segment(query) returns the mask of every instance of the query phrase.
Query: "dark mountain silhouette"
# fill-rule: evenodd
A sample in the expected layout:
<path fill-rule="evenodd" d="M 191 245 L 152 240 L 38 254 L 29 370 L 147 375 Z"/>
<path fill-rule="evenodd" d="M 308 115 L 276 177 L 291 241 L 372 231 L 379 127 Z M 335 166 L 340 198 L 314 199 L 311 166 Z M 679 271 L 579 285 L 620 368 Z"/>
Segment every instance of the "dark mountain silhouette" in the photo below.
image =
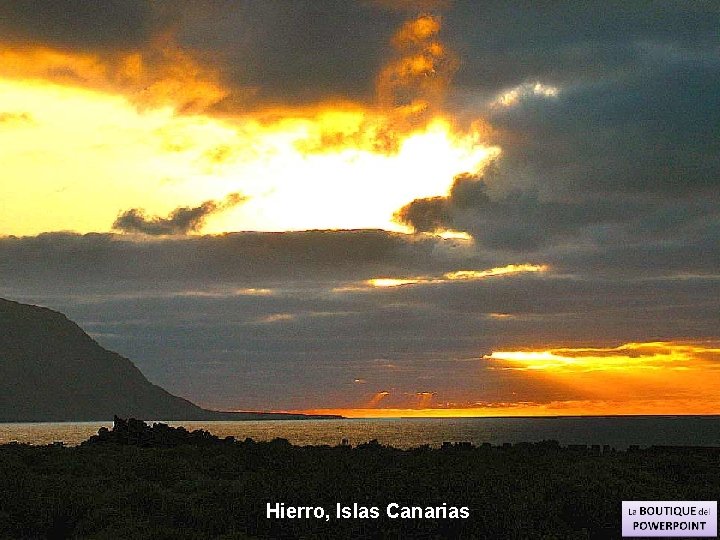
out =
<path fill-rule="evenodd" d="M 157 420 L 232 420 L 255 419 L 291 419 L 308 418 L 303 415 L 243 412 L 237 413 L 205 410 L 186 400 L 169 393 L 162 388 L 149 382 L 132 362 L 119 354 L 104 349 L 73 322 L 60 313 L 46 308 L 0 299 L 0 422 L 111 420 L 114 415 Z"/>

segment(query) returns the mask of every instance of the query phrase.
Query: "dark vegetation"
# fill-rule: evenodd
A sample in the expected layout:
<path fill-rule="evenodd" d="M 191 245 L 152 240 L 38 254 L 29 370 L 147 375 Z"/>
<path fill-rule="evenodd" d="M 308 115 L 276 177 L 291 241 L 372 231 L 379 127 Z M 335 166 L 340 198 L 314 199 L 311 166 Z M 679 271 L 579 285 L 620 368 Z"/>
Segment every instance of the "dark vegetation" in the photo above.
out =
<path fill-rule="evenodd" d="M 307 419 L 305 415 L 242 412 L 237 413 L 206 410 L 151 383 L 129 359 L 103 348 L 74 323 L 60 313 L 44 308 L 0 299 L 0 422 L 16 422 L 110 420 L 114 414 L 170 420 L 238 420 Z"/>
<path fill-rule="evenodd" d="M 116 420 L 113 430 L 105 429 L 78 447 L 13 445 L 0 446 L 0 537 L 19 538 L 378 538 L 620 538 L 621 500 L 715 500 L 720 492 L 720 448 L 632 448 L 624 453 L 607 448 L 561 447 L 554 441 L 500 447 L 447 444 L 440 448 L 395 449 L 372 442 L 352 448 L 348 446 L 295 447 L 280 438 L 268 443 L 218 438 L 202 430 L 192 432 L 156 424 L 152 429 L 141 422 Z M 387 519 L 384 507 L 391 502 L 415 506 L 468 506 L 470 519 Z M 330 521 L 311 519 L 266 519 L 267 502 L 301 506 L 324 506 L 331 515 Z M 379 506 L 379 519 L 335 519 L 335 504 Z"/>

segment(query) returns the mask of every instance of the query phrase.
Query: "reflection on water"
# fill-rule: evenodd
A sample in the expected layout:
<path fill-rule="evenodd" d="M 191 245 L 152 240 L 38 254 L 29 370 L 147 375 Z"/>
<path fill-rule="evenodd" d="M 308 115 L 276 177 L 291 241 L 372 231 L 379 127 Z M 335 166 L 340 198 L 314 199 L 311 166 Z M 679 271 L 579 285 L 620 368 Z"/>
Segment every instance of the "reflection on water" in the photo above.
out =
<path fill-rule="evenodd" d="M 188 430 L 205 429 L 220 437 L 233 436 L 240 440 L 249 437 L 259 441 L 282 437 L 297 445 L 337 445 L 345 437 L 353 446 L 376 438 L 380 443 L 402 448 L 408 448 L 423 445 L 440 446 L 444 441 L 500 444 L 553 439 L 563 444 L 608 444 L 622 450 L 633 443 L 641 446 L 660 445 L 720 446 L 720 416 L 666 417 L 571 417 L 549 418 L 461 418 L 423 419 L 359 419 L 337 420 L 268 421 L 166 422 L 174 426 L 185 426 Z M 76 445 L 95 434 L 101 426 L 112 427 L 112 422 L 83 422 L 79 423 L 28 423 L 0 424 L 0 444 L 14 441 L 39 445 L 62 441 L 69 445 Z"/>
<path fill-rule="evenodd" d="M 112 428 L 112 422 L 104 422 L 52 423 L 0 423 L 0 443 L 4 444 L 11 442 L 27 443 L 40 445 L 49 444 L 58 441 L 62 441 L 69 445 L 76 445 L 97 433 L 98 429 L 103 426 Z"/>

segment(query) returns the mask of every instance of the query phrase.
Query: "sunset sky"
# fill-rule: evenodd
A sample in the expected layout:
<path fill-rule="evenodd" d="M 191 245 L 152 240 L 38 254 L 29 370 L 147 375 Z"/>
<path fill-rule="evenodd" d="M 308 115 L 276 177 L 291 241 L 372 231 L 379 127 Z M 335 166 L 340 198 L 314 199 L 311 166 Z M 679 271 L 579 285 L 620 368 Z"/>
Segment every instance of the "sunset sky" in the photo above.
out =
<path fill-rule="evenodd" d="M 152 382 L 206 407 L 230 410 L 321 411 L 357 416 L 394 416 L 720 413 L 720 4 L 712 1 L 567 2 L 323 0 L 255 1 L 0 0 L 0 296 L 61 310 L 106 347 L 129 357 Z"/>

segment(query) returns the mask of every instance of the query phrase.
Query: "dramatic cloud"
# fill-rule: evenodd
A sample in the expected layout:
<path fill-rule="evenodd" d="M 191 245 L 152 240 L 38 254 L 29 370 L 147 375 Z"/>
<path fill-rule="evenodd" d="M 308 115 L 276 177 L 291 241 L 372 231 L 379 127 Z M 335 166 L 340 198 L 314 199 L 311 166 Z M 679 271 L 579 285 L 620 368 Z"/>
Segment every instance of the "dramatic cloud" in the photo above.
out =
<path fill-rule="evenodd" d="M 376 76 L 392 55 L 388 50 L 388 43 L 404 20 L 419 13 L 416 8 L 399 12 L 382 8 L 371 2 L 349 2 L 342 0 L 330 0 L 320 4 L 312 0 L 301 0 L 294 2 L 252 2 L 234 3 L 231 10 L 225 3 L 200 4 L 196 2 L 185 2 L 181 4 L 182 22 L 178 31 L 178 41 L 201 57 L 209 59 L 223 76 L 224 83 L 233 90 L 228 97 L 216 106 L 216 110 L 229 112 L 250 108 L 280 108 L 302 106 L 324 102 L 350 101 L 372 103 L 376 96 Z"/>
<path fill-rule="evenodd" d="M 239 408 L 365 407 L 377 393 L 386 392 L 379 407 L 417 407 L 419 393 L 434 392 L 433 405 L 451 403 L 459 407 L 521 401 L 546 403 L 585 399 L 589 390 L 530 370 L 500 370 L 497 361 L 482 360 L 495 351 L 550 350 L 560 354 L 590 346 L 633 355 L 616 344 L 683 340 L 697 342 L 717 338 L 720 286 L 718 276 L 696 274 L 707 261 L 678 256 L 676 269 L 658 268 L 648 278 L 633 270 L 627 275 L 594 277 L 589 265 L 615 265 L 615 261 L 581 260 L 575 268 L 559 267 L 560 260 L 546 268 L 526 266 L 520 256 L 497 258 L 478 252 L 470 242 L 421 235 L 409 236 L 381 231 L 312 231 L 292 233 L 242 233 L 213 236 L 149 237 L 57 234 L 0 239 L 0 296 L 46 305 L 65 312 L 102 343 L 132 358 L 152 381 L 209 406 Z M 415 276 L 413 284 L 401 282 Z"/>
<path fill-rule="evenodd" d="M 502 0 L 490 0 L 481 4 L 470 2 L 457 2 L 444 13 L 445 26 L 452 29 L 452 47 L 460 51 L 463 61 L 456 81 L 465 89 L 491 96 L 501 90 L 515 88 L 519 83 L 539 81 L 549 85 L 564 86 L 605 79 L 609 90 L 617 77 L 646 74 L 662 64 L 689 54 L 706 55 L 713 52 L 717 44 L 717 26 L 720 10 L 714 2 L 684 2 L 680 0 L 664 0 L 653 9 L 644 9 L 620 0 L 613 0 L 599 4 L 563 0 L 548 4 L 526 3 L 508 3 Z M 641 52 L 642 48 L 664 53 L 645 56 Z"/>
<path fill-rule="evenodd" d="M 389 62 L 380 73 L 377 84 L 379 105 L 394 110 L 410 125 L 419 121 L 431 119 L 437 113 L 448 90 L 456 63 L 451 54 L 439 40 L 441 22 L 439 18 L 428 15 L 423 15 L 407 22 L 397 31 L 392 40 L 398 56 Z"/>
<path fill-rule="evenodd" d="M 58 291 L 122 293 L 130 283 L 131 290 L 185 290 L 266 288 L 297 282 L 311 284 L 317 282 L 334 284 L 367 280 L 382 275 L 421 274 L 441 274 L 458 269 L 499 267 L 510 263 L 477 254 L 468 242 L 428 236 L 411 236 L 379 230 L 317 231 L 270 233 L 255 232 L 151 238 L 112 234 L 91 234 L 47 233 L 32 237 L 0 237 L 0 277 L 3 283 L 16 283 L 28 290 L 50 290 L 56 283 Z"/>
<path fill-rule="evenodd" d="M 149 217 L 140 209 L 135 208 L 126 211 L 119 215 L 113 224 L 111 228 L 129 233 L 139 233 L 151 235 L 166 235 L 185 234 L 198 231 L 204 224 L 206 219 L 211 215 L 221 212 L 245 202 L 247 198 L 239 193 L 231 193 L 222 201 L 208 200 L 195 207 L 179 207 L 172 211 L 167 218 L 157 216 Z"/>
<path fill-rule="evenodd" d="M 40 42 L 48 45 L 77 50 L 99 49 L 104 50 L 127 50 L 140 47 L 161 30 L 168 29 L 171 22 L 171 12 L 165 9 L 163 18 L 159 3 L 148 1 L 109 0 L 101 5 L 85 0 L 68 0 L 60 4 L 48 1 L 26 0 L 0 2 L 0 30 L 4 41 L 20 46 L 32 42 Z"/>
<path fill-rule="evenodd" d="M 718 411 L 716 401 L 692 392 L 717 371 L 720 248 L 720 9 L 716 3 L 664 0 L 648 8 L 622 1 L 533 3 L 404 1 L 180 2 L 109 1 L 102 9 L 81 0 L 63 3 L 23 0 L 0 3 L 1 148 L 7 181 L 0 227 L 16 234 L 50 230 L 103 231 L 119 209 L 142 206 L 119 214 L 115 229 L 143 235 L 50 233 L 21 237 L 0 237 L 0 296 L 44 304 L 67 312 L 103 344 L 130 356 L 153 381 L 206 405 L 231 408 L 460 407 L 486 410 L 582 411 L 596 407 L 599 389 L 606 399 L 603 411 L 658 411 L 654 395 L 674 401 L 664 411 Z M 408 235 L 380 230 L 289 230 L 382 227 L 416 231 Z M 189 198 L 206 203 L 155 217 Z M 207 235 L 186 233 L 239 230 L 286 230 Z M 60 212 L 76 215 L 81 203 L 86 221 L 61 219 Z M 248 195 L 217 201 L 217 194 L 238 191 Z M 20 222 L 44 223 L 31 230 L 18 227 Z M 640 402 L 627 403 L 637 389 Z"/>
<path fill-rule="evenodd" d="M 411 226 L 417 231 L 422 232 L 430 232 L 452 227 L 452 217 L 449 212 L 447 197 L 431 197 L 429 198 L 417 199 L 402 208 L 397 212 L 395 217 L 401 222 Z"/>
<path fill-rule="evenodd" d="M 527 5 L 508 14 L 509 7 L 499 1 L 483 4 L 484 17 L 473 17 L 474 6 L 461 2 L 445 14 L 444 23 L 461 41 L 449 40 L 463 58 L 453 102 L 457 113 L 474 119 L 479 108 L 492 128 L 491 141 L 502 148 L 502 155 L 483 176 L 457 178 L 448 197 L 419 199 L 398 210 L 397 218 L 420 231 L 455 229 L 467 231 L 486 249 L 542 252 L 563 267 L 576 267 L 581 259 L 583 270 L 612 267 L 674 270 L 686 256 L 708 271 L 717 258 L 712 246 L 720 234 L 720 213 L 712 201 L 720 195 L 720 143 L 716 135 L 720 122 L 720 42 L 713 29 L 720 21 L 720 10 L 708 3 L 687 4 L 670 2 L 642 16 L 625 4 L 615 3 L 598 8 L 563 2 L 546 9 Z"/>
<path fill-rule="evenodd" d="M 175 37 L 180 19 L 177 8 L 167 3 L 115 0 L 99 6 L 84 0 L 74 0 L 61 4 L 21 0 L 20 2 L 0 2 L 0 76 L 21 79 L 39 79 L 124 94 L 135 103 L 144 107 L 171 106 L 181 111 L 201 111 L 225 97 L 228 92 L 223 89 L 214 69 L 199 62 L 177 42 Z"/>
<path fill-rule="evenodd" d="M 333 99 L 372 102 L 376 94 L 376 76 L 398 53 L 386 46 L 406 19 L 422 14 L 442 17 L 443 46 L 458 53 L 457 89 L 452 90 L 455 100 L 477 107 L 477 99 L 487 99 L 525 83 L 539 81 L 548 85 L 562 86 L 644 71 L 667 60 L 694 54 L 701 57 L 716 46 L 718 9 L 712 2 L 684 2 L 665 0 L 657 9 L 643 10 L 619 1 L 596 6 L 569 1 L 554 2 L 552 6 L 528 4 L 516 5 L 498 0 L 483 2 L 413 1 L 391 2 L 328 0 L 321 7 L 316 1 L 224 3 L 181 0 L 177 2 L 111 1 L 100 7 L 82 0 L 63 2 L 21 0 L 0 3 L 0 32 L 2 41 L 17 48 L 32 43 L 56 50 L 91 54 L 102 53 L 103 59 L 136 53 L 144 57 L 160 36 L 172 36 L 173 45 L 214 73 L 214 81 L 229 93 L 217 107 L 225 111 L 252 106 L 305 105 Z"/>
<path fill-rule="evenodd" d="M 592 194 L 610 197 L 621 192 L 630 195 L 651 193 L 655 196 L 690 197 L 717 194 L 720 144 L 714 134 L 720 122 L 720 99 L 716 91 L 720 84 L 720 49 L 699 55 L 673 56 L 671 50 L 663 51 L 670 56 L 663 62 L 662 50 L 658 59 L 638 61 L 638 71 L 607 80 L 585 81 L 563 91 L 556 98 L 527 100 L 514 107 L 493 109 L 490 118 L 504 150 L 505 169 L 517 184 L 530 183 L 546 197 L 576 198 Z M 639 60 L 650 55 L 638 47 Z"/>
<path fill-rule="evenodd" d="M 712 49 L 703 54 L 672 53 L 672 49 L 645 51 L 635 44 L 639 58 L 638 70 L 603 79 L 579 81 L 551 97 L 532 93 L 505 106 L 489 105 L 488 120 L 493 126 L 493 141 L 502 148 L 502 155 L 482 177 L 458 177 L 448 197 L 416 200 L 398 211 L 397 218 L 421 231 L 450 228 L 467 231 L 487 247 L 523 250 L 572 244 L 582 248 L 620 249 L 630 243 L 646 246 L 651 243 L 706 245 L 718 236 L 718 208 L 709 202 L 720 194 L 720 144 L 715 134 L 720 123 L 718 93 L 720 86 L 720 49 Z"/>
<path fill-rule="evenodd" d="M 562 202 L 541 200 L 535 192 L 513 192 L 493 197 L 489 194 L 488 183 L 493 182 L 494 168 L 482 176 L 463 175 L 456 178 L 448 197 L 438 197 L 415 200 L 399 210 L 395 218 L 411 226 L 417 231 L 428 232 L 445 229 L 456 229 L 466 231 L 488 248 L 522 250 L 535 250 L 564 239 L 577 239 L 582 237 L 584 227 L 611 225 L 629 220 L 641 211 L 647 211 L 648 204 L 609 204 L 603 201 Z"/>

